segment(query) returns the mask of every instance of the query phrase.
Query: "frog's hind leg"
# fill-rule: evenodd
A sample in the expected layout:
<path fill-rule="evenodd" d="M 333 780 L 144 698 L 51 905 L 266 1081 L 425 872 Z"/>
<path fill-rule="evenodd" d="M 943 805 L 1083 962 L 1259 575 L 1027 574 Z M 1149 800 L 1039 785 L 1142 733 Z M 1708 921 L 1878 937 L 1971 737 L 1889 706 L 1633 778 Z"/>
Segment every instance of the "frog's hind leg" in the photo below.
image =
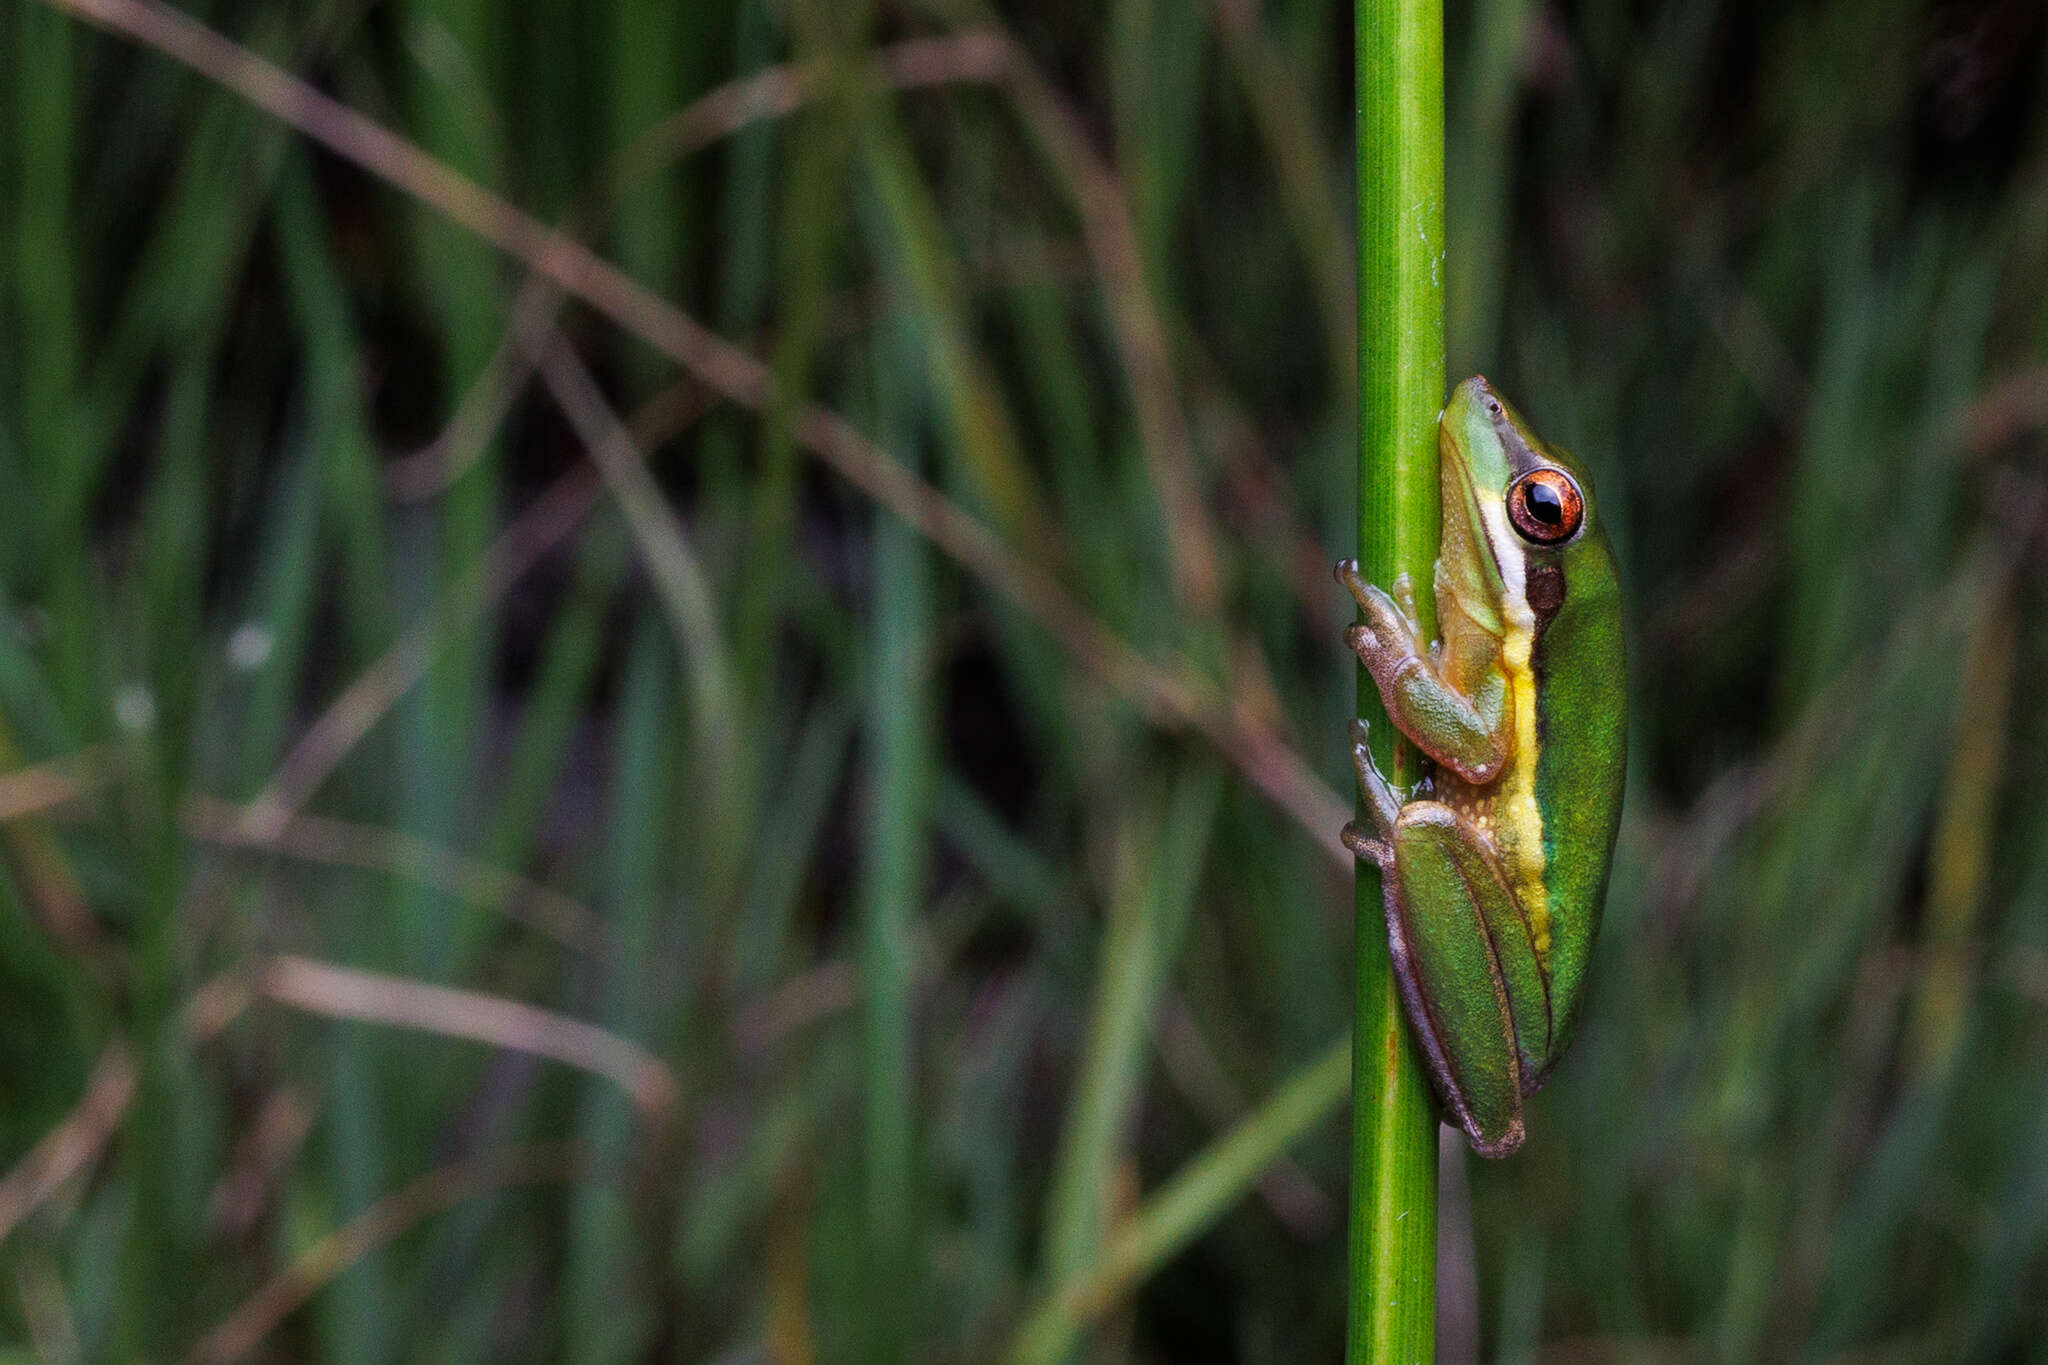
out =
<path fill-rule="evenodd" d="M 1386 879 L 1385 908 L 1393 966 L 1403 1001 L 1447 1109 L 1481 1155 L 1502 1156 L 1517 1150 L 1523 1139 L 1524 1048 L 1530 1040 L 1518 1038 L 1517 1020 L 1525 1016 L 1530 1033 L 1547 1040 L 1547 1000 L 1520 911 L 1481 835 L 1447 805 L 1420 800 L 1401 809 L 1390 839 L 1393 867 Z"/>
<path fill-rule="evenodd" d="M 1401 801 L 1375 763 L 1368 746 L 1369 726 L 1364 719 L 1354 719 L 1350 726 L 1353 765 L 1360 793 L 1364 802 L 1369 829 L 1356 822 L 1347 823 L 1341 834 L 1343 843 L 1361 860 L 1374 862 L 1386 871 L 1391 865 L 1394 832 L 1401 812 Z"/>

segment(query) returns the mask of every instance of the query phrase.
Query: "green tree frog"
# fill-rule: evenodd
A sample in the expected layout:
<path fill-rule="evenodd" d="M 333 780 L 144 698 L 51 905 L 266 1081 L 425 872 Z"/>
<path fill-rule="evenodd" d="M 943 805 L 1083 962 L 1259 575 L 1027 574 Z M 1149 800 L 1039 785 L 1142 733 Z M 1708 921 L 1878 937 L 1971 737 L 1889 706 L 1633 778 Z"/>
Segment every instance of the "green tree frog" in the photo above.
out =
<path fill-rule="evenodd" d="M 1363 615 L 1345 637 L 1374 680 L 1389 719 L 1428 759 L 1414 788 L 1398 790 L 1378 769 L 1368 749 L 1366 721 L 1352 722 L 1352 754 L 1366 818 L 1343 829 L 1345 846 L 1380 869 L 1392 963 L 1403 1005 L 1445 1110 L 1483 1156 L 1506 1156 L 1525 1139 L 1524 1099 L 1542 1084 L 1572 1035 L 1603 903 L 1623 794 L 1627 692 L 1621 599 L 1616 562 L 1588 479 L 1570 458 L 1541 440 L 1482 376 L 1460 383 L 1440 418 L 1442 528 L 1434 579 L 1440 639 L 1428 642 L 1418 621 L 1413 586 L 1404 574 L 1386 591 L 1364 581 L 1355 560 L 1336 567 Z"/>

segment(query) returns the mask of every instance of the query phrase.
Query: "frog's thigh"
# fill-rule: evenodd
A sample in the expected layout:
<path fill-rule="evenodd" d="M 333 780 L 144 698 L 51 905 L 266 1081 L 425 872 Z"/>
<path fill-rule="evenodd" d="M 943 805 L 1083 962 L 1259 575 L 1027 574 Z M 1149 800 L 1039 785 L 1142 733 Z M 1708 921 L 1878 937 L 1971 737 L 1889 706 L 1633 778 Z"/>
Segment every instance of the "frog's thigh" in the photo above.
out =
<path fill-rule="evenodd" d="M 1527 916 L 1507 882 L 1491 839 L 1474 828 L 1468 818 L 1439 805 L 1443 815 L 1418 816 L 1418 824 L 1441 825 L 1447 815 L 1454 827 L 1458 865 L 1474 892 L 1508 999 L 1521 1052 L 1521 1065 L 1525 1094 L 1532 1090 L 1550 1062 L 1551 1007 L 1547 972 L 1539 961 Z"/>
<path fill-rule="evenodd" d="M 1406 1005 L 1437 1075 L 1446 1105 L 1480 1152 L 1503 1155 L 1521 1145 L 1524 1062 L 1516 1038 L 1516 1004 L 1542 1035 L 1541 982 L 1520 913 L 1493 859 L 1484 851 L 1476 831 L 1447 806 L 1423 800 L 1404 807 L 1393 834 L 1394 876 L 1400 895 L 1386 898 L 1390 940 Z M 1539 1038 L 1523 1040 L 1533 1050 Z"/>

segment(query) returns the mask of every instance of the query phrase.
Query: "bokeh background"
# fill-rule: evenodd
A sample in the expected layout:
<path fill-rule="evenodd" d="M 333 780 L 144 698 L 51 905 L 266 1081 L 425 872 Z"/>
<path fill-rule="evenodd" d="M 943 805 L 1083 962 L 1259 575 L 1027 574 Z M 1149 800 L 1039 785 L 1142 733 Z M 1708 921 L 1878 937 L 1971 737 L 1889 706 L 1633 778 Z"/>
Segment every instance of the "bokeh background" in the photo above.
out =
<path fill-rule="evenodd" d="M 0 1326 L 7 1360 L 1286 1362 L 1337 1359 L 1342 1341 L 1351 885 L 1335 846 L 1353 673 L 1328 563 L 1353 548 L 1351 13 L 1339 0 L 525 0 L 189 0 L 183 12 L 340 102 L 321 106 L 246 59 L 215 71 L 287 104 L 327 148 L 157 51 L 189 30 L 116 39 L 36 0 L 5 0 L 0 25 Z M 1481 369 L 1593 468 L 1629 580 L 1635 709 L 1628 813 L 1585 1028 L 1509 1162 L 1445 1161 L 1445 1360 L 2039 1359 L 2048 1325 L 2048 832 L 2043 541 L 2048 483 L 2048 18 L 2033 0 L 1465 0 L 1449 13 L 1449 347 L 1454 374 Z M 342 105 L 417 145 L 378 142 Z"/>

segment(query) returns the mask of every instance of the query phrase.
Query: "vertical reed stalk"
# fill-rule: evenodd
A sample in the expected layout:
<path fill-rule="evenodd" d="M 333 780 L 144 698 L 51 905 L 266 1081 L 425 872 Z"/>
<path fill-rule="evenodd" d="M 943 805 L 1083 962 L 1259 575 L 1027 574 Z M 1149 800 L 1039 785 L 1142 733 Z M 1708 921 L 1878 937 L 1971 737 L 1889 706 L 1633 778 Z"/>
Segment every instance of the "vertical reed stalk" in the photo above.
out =
<path fill-rule="evenodd" d="M 1414 577 L 1426 627 L 1432 630 L 1431 570 L 1436 551 L 1439 519 L 1435 427 L 1444 392 L 1442 255 L 1444 194 L 1442 22 L 1440 0 L 1358 0 L 1356 38 L 1359 295 L 1359 539 L 1361 563 L 1368 578 L 1385 583 L 1404 570 Z M 1347 1362 L 1425 1362 L 1433 1356 L 1436 1122 L 1430 1089 L 1400 1015 L 1387 951 L 1378 874 L 1361 865 L 1356 887 L 1357 983 Z M 1360 672 L 1360 713 L 1379 721 L 1372 730 L 1376 755 L 1402 781 L 1413 780 L 1415 756 L 1396 743 L 1369 678 Z"/>

